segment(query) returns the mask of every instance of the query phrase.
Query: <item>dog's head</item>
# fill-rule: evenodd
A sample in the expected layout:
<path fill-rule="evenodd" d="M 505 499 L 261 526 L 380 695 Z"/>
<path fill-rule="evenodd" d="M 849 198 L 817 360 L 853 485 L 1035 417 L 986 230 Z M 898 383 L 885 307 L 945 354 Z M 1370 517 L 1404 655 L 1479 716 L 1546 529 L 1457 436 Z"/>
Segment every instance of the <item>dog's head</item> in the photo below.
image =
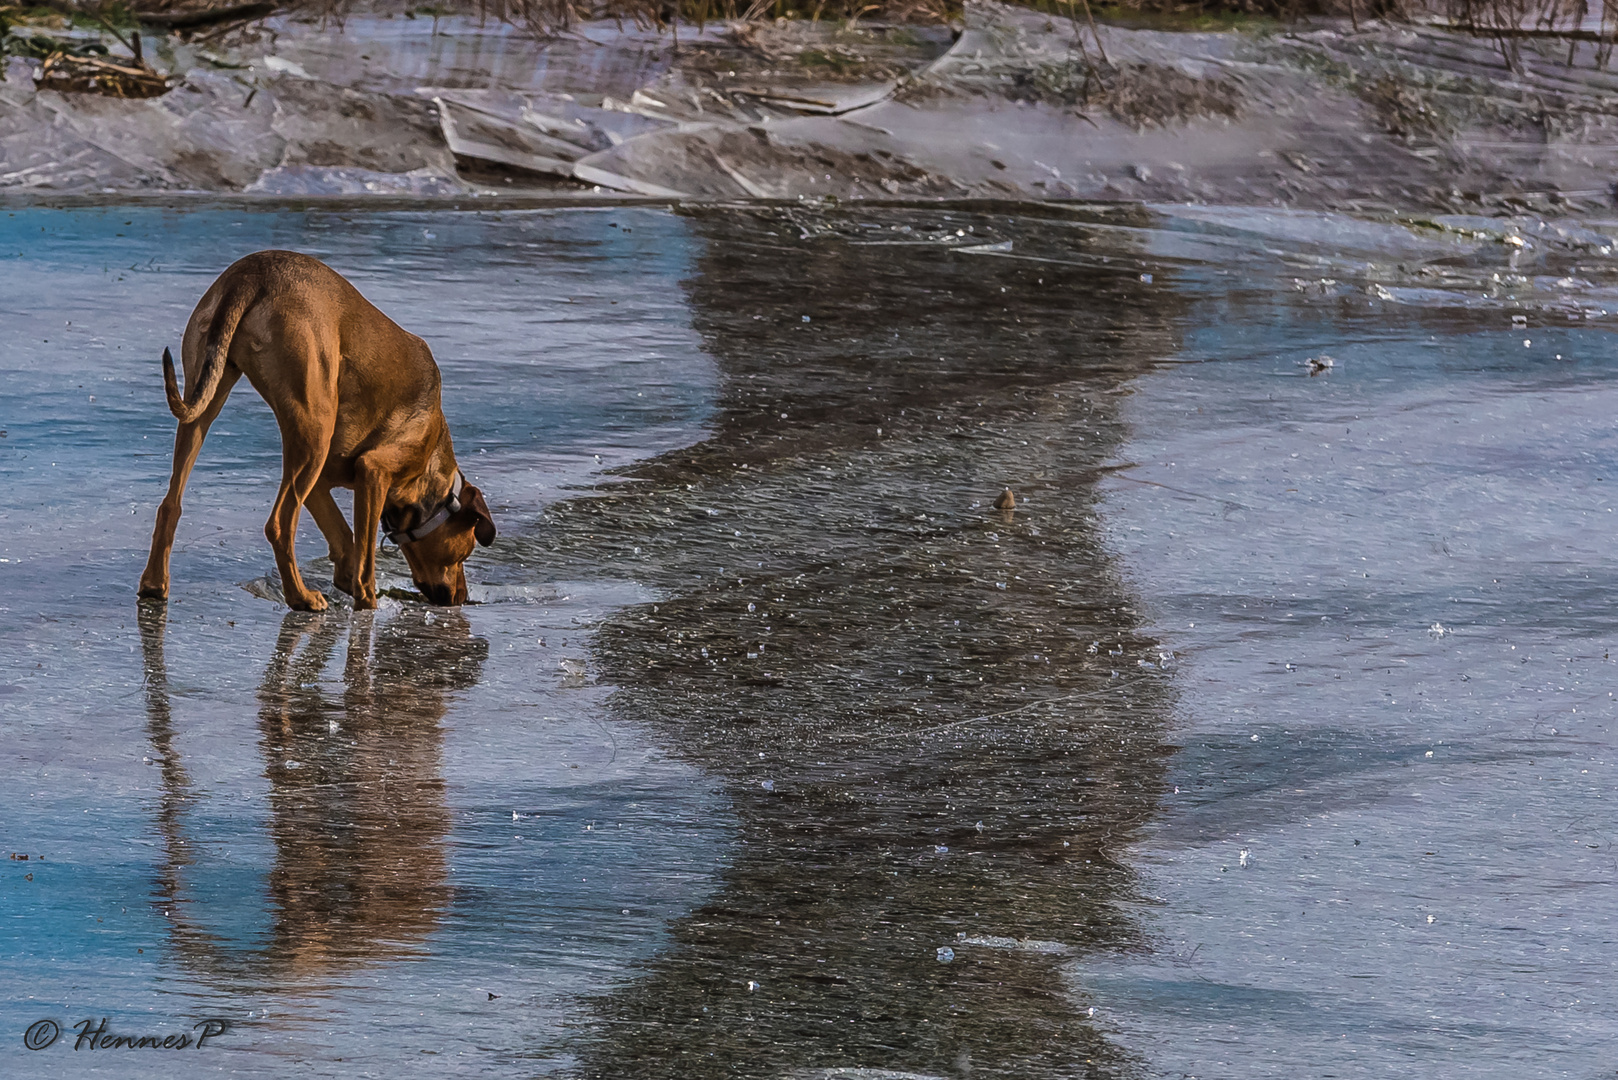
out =
<path fill-rule="evenodd" d="M 489 546 L 497 536 L 495 526 L 481 491 L 468 483 L 460 493 L 461 508 L 441 526 L 419 540 L 401 542 L 399 547 L 410 567 L 415 586 L 430 603 L 443 606 L 464 604 L 468 598 L 463 564 L 478 545 Z"/>

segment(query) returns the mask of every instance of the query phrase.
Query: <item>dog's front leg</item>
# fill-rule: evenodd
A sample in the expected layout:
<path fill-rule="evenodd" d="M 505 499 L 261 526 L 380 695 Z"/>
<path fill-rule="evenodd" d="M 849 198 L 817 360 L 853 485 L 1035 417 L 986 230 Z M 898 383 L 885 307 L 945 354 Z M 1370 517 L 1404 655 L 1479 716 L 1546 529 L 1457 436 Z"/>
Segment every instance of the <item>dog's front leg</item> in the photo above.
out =
<path fill-rule="evenodd" d="M 354 536 L 352 565 L 353 569 L 353 598 L 355 609 L 374 609 L 377 605 L 375 574 L 378 532 L 391 473 L 363 457 L 356 462 L 354 494 Z"/>
<path fill-rule="evenodd" d="M 328 553 L 333 565 L 335 586 L 350 596 L 354 595 L 355 566 L 353 534 L 331 494 L 330 488 L 318 483 L 305 502 L 328 544 Z"/>

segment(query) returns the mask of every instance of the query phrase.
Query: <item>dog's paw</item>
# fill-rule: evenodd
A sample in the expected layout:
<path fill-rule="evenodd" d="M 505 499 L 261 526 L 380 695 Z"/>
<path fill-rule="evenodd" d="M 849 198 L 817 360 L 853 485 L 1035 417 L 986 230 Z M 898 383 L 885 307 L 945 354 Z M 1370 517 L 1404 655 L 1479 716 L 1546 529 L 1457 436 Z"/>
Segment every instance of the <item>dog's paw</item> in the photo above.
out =
<path fill-rule="evenodd" d="M 300 598 L 288 597 L 288 604 L 292 609 L 313 612 L 318 612 L 326 610 L 328 606 L 328 602 L 325 596 L 316 592 L 310 592 Z"/>

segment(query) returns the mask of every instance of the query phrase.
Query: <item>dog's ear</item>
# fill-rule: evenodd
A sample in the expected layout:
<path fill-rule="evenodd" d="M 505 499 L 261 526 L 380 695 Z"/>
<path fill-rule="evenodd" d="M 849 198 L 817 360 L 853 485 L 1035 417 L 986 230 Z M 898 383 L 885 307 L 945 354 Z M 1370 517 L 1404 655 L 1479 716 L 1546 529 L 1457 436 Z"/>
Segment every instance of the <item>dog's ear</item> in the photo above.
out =
<path fill-rule="evenodd" d="M 483 546 L 491 546 L 496 537 L 496 528 L 481 490 L 468 483 L 461 492 L 462 514 L 472 515 L 474 534 L 478 543 Z"/>

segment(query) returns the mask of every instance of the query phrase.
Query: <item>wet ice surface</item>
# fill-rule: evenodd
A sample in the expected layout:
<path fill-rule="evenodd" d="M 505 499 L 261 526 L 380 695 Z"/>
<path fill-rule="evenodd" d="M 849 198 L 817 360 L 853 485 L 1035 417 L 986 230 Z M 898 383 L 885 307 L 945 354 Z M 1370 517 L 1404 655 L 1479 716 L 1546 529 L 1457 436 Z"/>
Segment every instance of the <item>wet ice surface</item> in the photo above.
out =
<path fill-rule="evenodd" d="M 212 1015 L 236 1025 L 187 1067 L 268 1076 L 297 1061 L 317 1075 L 895 1076 L 1592 1074 L 1611 1044 L 1608 765 L 1610 392 L 1603 325 L 1617 277 L 1603 226 L 1455 218 L 1414 223 L 1192 208 L 1051 209 L 1040 216 L 942 210 L 365 214 L 109 209 L 0 217 L 0 318 L 10 333 L 0 469 L 7 484 L 0 748 L 15 765 L 0 795 L 5 875 L 3 1055 L 47 1076 L 133 1067 L 61 1045 L 33 1054 L 16 1045 L 28 1022 L 107 1017 L 114 1033 L 169 1033 Z M 185 503 L 168 612 L 133 601 L 172 432 L 155 361 L 211 278 L 236 254 L 274 245 L 320 254 L 436 349 L 462 465 L 491 494 L 502 539 L 468 566 L 478 605 L 450 613 L 390 599 L 377 614 L 288 615 L 274 602 L 262 529 L 280 463 L 268 410 L 243 385 L 210 436 Z M 329 572 L 312 528 L 299 551 L 314 580 Z"/>
<path fill-rule="evenodd" d="M 1618 501 L 1611 331 L 1569 316 L 1584 286 L 1532 289 L 1490 269 L 1466 287 L 1391 305 L 1364 290 L 1305 284 L 1297 299 L 1228 294 L 1204 284 L 1176 366 L 1141 379 L 1124 413 L 1136 435 L 1120 455 L 1134 465 L 1103 484 L 1109 535 L 1164 647 L 1178 654 L 1173 793 L 1128 857 L 1139 877 L 1150 949 L 1069 969 L 1071 983 L 1156 1075 L 1259 1076 L 1596 1075 L 1610 1067 L 1614 1044 L 1612 887 L 1618 876 L 1614 806 L 1614 511 Z M 1611 274 L 1598 237 L 1579 256 L 1593 273 Z M 1336 364 L 1314 378 L 1299 363 L 1328 353 Z"/>

